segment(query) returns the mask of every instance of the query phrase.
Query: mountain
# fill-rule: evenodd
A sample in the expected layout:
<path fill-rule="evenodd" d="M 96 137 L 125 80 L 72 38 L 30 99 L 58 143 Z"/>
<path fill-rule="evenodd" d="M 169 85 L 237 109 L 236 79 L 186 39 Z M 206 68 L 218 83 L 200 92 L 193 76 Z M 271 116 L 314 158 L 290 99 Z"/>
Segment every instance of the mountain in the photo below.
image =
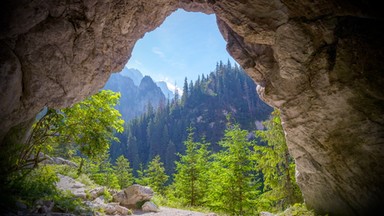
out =
<path fill-rule="evenodd" d="M 160 87 L 160 88 L 165 96 L 166 98 L 171 99 L 174 97 L 174 93 L 170 90 L 169 89 L 166 82 L 164 81 L 160 81 L 156 82 L 157 86 Z"/>
<path fill-rule="evenodd" d="M 131 78 L 135 85 L 138 86 L 139 86 L 141 81 L 143 77 L 142 73 L 138 70 L 133 68 L 128 68 L 124 67 L 122 71 L 119 73 L 123 76 Z"/>
<path fill-rule="evenodd" d="M 124 76 L 118 73 L 111 75 L 109 79 L 105 85 L 103 89 L 106 89 L 121 93 L 120 103 L 116 107 L 122 115 L 123 119 L 127 122 L 132 119 L 144 113 L 150 103 L 152 107 L 157 108 L 160 104 L 165 102 L 165 97 L 160 88 L 155 84 L 151 78 L 147 76 L 142 79 L 138 86 L 136 86 L 131 78 Z"/>
<path fill-rule="evenodd" d="M 134 170 L 138 170 L 141 164 L 145 165 L 156 155 L 160 156 L 168 174 L 173 174 L 174 162 L 177 158 L 176 153 L 183 153 L 184 149 L 183 143 L 187 137 L 187 128 L 191 126 L 195 128 L 194 132 L 196 140 L 201 140 L 202 138 L 211 143 L 210 148 L 215 152 L 221 149 L 217 142 L 223 138 L 227 123 L 227 117 L 230 116 L 231 121 L 239 124 L 241 128 L 252 132 L 260 127 L 260 122 L 265 121 L 269 116 L 273 109 L 262 101 L 258 96 L 255 83 L 243 70 L 236 65 L 232 67 L 229 61 L 226 66 L 221 62 L 218 63 L 215 71 L 206 76 L 203 75 L 194 82 L 185 81 L 183 89 L 183 94 L 181 97 L 176 93 L 173 99 L 165 104 L 156 109 L 149 108 L 145 113 L 127 123 L 124 134 L 120 136 L 122 142 L 112 145 L 111 150 L 111 155 L 112 161 L 122 154 L 129 159 Z"/>
<path fill-rule="evenodd" d="M 139 86 L 141 81 L 143 78 L 144 77 L 142 73 L 137 69 L 132 68 L 128 68 L 124 67 L 124 68 L 120 73 L 120 74 L 133 80 L 133 81 L 136 86 Z M 174 95 L 174 93 L 170 90 L 169 89 L 165 81 L 159 81 L 154 83 L 161 89 L 166 98 L 172 99 Z"/>
<path fill-rule="evenodd" d="M 140 106 L 144 112 L 146 110 L 150 107 L 147 106 L 150 105 L 155 109 L 161 105 L 165 104 L 166 99 L 162 91 L 156 84 L 152 79 L 150 76 L 144 76 L 140 83 L 139 88 L 138 86 L 139 91 L 138 100 L 141 104 Z"/>

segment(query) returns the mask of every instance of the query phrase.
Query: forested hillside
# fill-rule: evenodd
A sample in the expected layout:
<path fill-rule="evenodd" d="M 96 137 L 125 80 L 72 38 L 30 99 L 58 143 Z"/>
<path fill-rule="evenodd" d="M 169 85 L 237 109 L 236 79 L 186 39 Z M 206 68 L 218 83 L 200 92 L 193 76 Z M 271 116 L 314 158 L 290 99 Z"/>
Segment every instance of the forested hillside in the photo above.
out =
<path fill-rule="evenodd" d="M 240 125 L 242 129 L 250 131 L 257 129 L 261 129 L 261 122 L 268 118 L 273 109 L 260 100 L 256 92 L 256 85 L 253 80 L 248 77 L 243 70 L 236 65 L 232 65 L 229 61 L 226 65 L 221 62 L 217 63 L 215 71 L 207 75 L 202 74 L 195 82 L 185 80 L 183 88 L 183 93 L 181 96 L 176 92 L 174 99 L 154 108 L 156 106 L 146 106 L 146 113 L 130 121 L 126 125 L 124 134 L 118 134 L 120 142 L 114 142 L 111 148 L 111 156 L 113 162 L 119 155 L 123 155 L 129 159 L 134 170 L 138 170 L 141 164 L 145 165 L 158 154 L 165 165 L 166 171 L 169 174 L 173 173 L 177 159 L 176 152 L 185 152 L 184 142 L 188 135 L 187 128 L 191 127 L 195 128 L 194 138 L 204 138 L 207 142 L 211 143 L 211 150 L 215 152 L 222 148 L 216 143 L 223 137 L 227 121 L 225 116 L 230 115 L 232 120 Z"/>

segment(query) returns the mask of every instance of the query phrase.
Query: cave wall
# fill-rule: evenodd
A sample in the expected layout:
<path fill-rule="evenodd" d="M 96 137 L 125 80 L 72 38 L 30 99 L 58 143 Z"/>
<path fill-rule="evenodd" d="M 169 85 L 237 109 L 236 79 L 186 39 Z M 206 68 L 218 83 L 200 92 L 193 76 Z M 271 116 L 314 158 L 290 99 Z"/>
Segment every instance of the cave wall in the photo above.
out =
<path fill-rule="evenodd" d="M 369 1 L 323 0 L 317 1 L 259 0 L 223 1 L 209 0 L 137 0 L 133 1 L 111 0 L 73 0 L 13 1 L 7 0 L 0 3 L 0 89 L 0 132 L 1 148 L 6 148 L 15 128 L 27 124 L 45 106 L 57 108 L 66 107 L 98 91 L 104 84 L 112 72 L 120 71 L 129 58 L 135 42 L 160 25 L 166 17 L 178 8 L 193 11 L 216 14 L 219 28 L 227 42 L 227 50 L 259 85 L 258 92 L 267 103 L 280 109 L 289 149 L 297 164 L 296 177 L 307 204 L 321 213 L 330 213 L 336 215 L 363 215 L 380 207 L 384 197 L 384 155 L 383 151 L 384 139 L 384 94 L 380 87 L 384 84 L 383 44 L 382 39 L 383 19 L 378 6 Z"/>

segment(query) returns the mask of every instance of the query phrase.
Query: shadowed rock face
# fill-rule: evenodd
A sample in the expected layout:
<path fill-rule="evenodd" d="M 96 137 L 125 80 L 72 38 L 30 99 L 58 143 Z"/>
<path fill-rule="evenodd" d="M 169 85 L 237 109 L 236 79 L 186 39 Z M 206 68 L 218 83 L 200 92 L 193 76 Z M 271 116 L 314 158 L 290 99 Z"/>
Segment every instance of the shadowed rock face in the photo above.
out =
<path fill-rule="evenodd" d="M 20 133 L 16 137 L 16 129 L 26 125 L 45 106 L 58 108 L 68 106 L 99 90 L 104 84 L 112 72 L 120 71 L 129 58 L 135 42 L 162 23 L 166 17 L 178 8 L 216 14 L 219 28 L 228 43 L 227 50 L 259 85 L 258 92 L 267 103 L 281 110 L 288 147 L 297 164 L 297 179 L 307 204 L 321 213 L 327 212 L 337 215 L 361 215 L 378 208 L 384 199 L 384 105 L 384 69 L 383 20 L 378 5 L 368 1 L 326 0 L 313 1 L 299 0 L 295 1 L 283 0 L 193 0 L 133 0 L 129 1 L 113 0 L 71 0 L 15 1 L 7 0 L 1 2 L 0 39 L 0 139 L 4 148 L 17 138 L 21 139 Z"/>

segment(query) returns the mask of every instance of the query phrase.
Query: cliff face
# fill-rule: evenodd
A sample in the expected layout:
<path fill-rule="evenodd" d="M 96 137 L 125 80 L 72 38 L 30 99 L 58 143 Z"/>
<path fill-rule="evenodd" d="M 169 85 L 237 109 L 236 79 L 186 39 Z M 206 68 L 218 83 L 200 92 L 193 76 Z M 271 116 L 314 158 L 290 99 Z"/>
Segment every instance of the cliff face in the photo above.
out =
<path fill-rule="evenodd" d="M 384 55 L 382 15 L 373 1 L 321 0 L 317 1 L 253 0 L 232 1 L 228 0 L 137 0 L 133 1 L 107 0 L 69 0 L 17 1 L 5 0 L 0 3 L 0 88 L 0 133 L 1 147 L 5 149 L 12 139 L 21 138 L 22 132 L 15 138 L 17 132 L 45 106 L 56 107 L 65 107 L 95 92 L 103 86 L 112 72 L 120 71 L 129 58 L 135 42 L 147 32 L 159 26 L 168 15 L 178 8 L 216 14 L 219 28 L 228 43 L 227 49 L 253 79 L 260 84 L 258 91 L 265 101 L 281 110 L 289 149 L 297 163 L 297 179 L 307 203 L 318 211 L 344 215 L 358 215 L 377 208 L 384 198 L 384 148 L 384 93 L 381 89 L 384 83 Z"/>

